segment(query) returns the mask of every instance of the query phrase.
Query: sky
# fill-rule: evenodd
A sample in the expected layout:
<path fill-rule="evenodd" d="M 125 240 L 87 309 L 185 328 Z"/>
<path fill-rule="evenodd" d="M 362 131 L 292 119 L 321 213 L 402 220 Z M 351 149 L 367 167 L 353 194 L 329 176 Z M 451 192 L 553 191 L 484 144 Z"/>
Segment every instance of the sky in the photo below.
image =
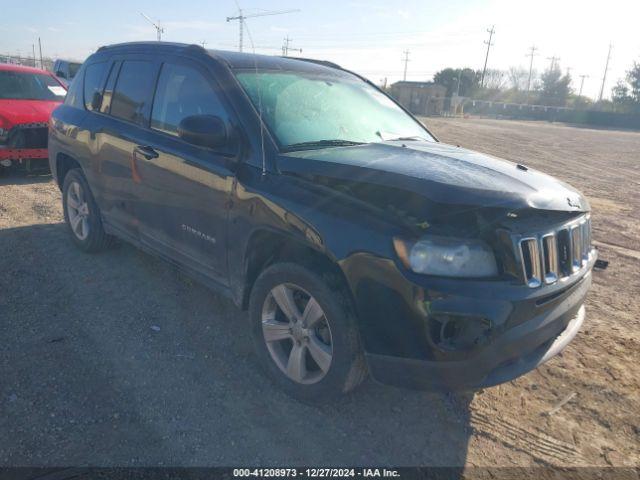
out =
<path fill-rule="evenodd" d="M 528 49 L 535 44 L 534 70 L 541 72 L 548 67 L 552 56 L 558 57 L 562 71 L 570 70 L 575 91 L 580 87 L 580 75 L 586 75 L 583 93 L 593 98 L 599 95 L 609 44 L 613 44 L 604 97 L 610 96 L 611 88 L 640 57 L 640 35 L 638 31 L 640 0 L 537 0 L 533 1 L 505 0 L 287 0 L 183 0 L 179 2 L 156 0 L 83 0 L 0 0 L 0 54 L 32 55 L 32 45 L 41 37 L 44 56 L 82 60 L 102 45 L 130 41 L 156 39 L 156 30 L 141 16 L 140 12 L 158 20 L 165 30 L 162 40 L 205 44 L 208 49 L 235 50 L 238 46 L 238 22 L 226 22 L 226 17 L 237 15 L 239 5 L 246 14 L 293 9 L 297 12 L 248 19 L 244 51 L 280 55 L 284 37 L 291 37 L 291 47 L 302 49 L 302 56 L 330 60 L 380 83 L 385 76 L 389 83 L 403 79 L 403 51 L 408 50 L 407 80 L 430 80 L 435 72 L 446 67 L 482 68 L 486 51 L 487 29 L 496 26 L 487 68 L 506 69 L 512 66 L 529 68 Z"/>

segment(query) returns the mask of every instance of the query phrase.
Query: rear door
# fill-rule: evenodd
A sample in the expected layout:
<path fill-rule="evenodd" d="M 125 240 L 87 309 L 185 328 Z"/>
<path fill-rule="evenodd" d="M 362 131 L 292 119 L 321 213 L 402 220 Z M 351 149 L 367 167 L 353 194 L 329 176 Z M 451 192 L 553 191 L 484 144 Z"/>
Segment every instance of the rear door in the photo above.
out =
<path fill-rule="evenodd" d="M 99 113 L 94 115 L 87 126 L 93 139 L 92 143 L 92 155 L 99 185 L 101 210 L 108 226 L 130 240 L 135 241 L 139 239 L 137 218 L 135 214 L 135 205 L 139 192 L 138 184 L 140 180 L 135 169 L 134 159 L 141 145 L 148 145 L 153 133 L 148 129 L 153 91 L 159 66 L 153 57 L 142 55 L 129 55 L 123 58 L 114 58 L 110 67 L 110 73 L 100 103 Z"/>
<path fill-rule="evenodd" d="M 227 285 L 227 215 L 234 178 L 233 172 L 234 156 L 233 149 L 227 147 L 216 150 L 187 143 L 178 136 L 178 126 L 183 118 L 193 115 L 214 115 L 220 117 L 229 125 L 231 121 L 228 107 L 212 74 L 197 62 L 178 57 L 167 57 L 161 67 L 152 108 L 150 127 L 152 132 L 148 142 L 138 144 L 140 151 L 134 160 L 139 192 L 136 210 L 142 242 L 222 284 Z"/>

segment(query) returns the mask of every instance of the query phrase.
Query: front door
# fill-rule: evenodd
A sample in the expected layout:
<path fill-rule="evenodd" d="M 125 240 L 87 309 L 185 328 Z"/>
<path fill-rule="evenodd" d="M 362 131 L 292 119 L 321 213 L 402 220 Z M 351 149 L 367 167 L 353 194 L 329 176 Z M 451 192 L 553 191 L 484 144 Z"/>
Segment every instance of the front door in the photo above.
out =
<path fill-rule="evenodd" d="M 196 64 L 179 58 L 162 63 L 153 102 L 150 122 L 151 140 L 134 147 L 134 168 L 137 185 L 136 215 L 141 241 L 161 253 L 227 286 L 227 215 L 234 178 L 233 174 L 234 154 L 229 147 L 216 151 L 185 142 L 178 136 L 178 126 L 183 118 L 193 115 L 216 115 L 229 124 L 230 118 L 215 81 L 211 74 Z"/>

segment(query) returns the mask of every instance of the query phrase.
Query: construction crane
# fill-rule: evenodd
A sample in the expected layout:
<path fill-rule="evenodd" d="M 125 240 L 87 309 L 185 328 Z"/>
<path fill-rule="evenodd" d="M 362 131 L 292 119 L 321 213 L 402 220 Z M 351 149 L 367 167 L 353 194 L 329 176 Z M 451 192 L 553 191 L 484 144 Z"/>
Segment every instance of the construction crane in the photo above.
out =
<path fill-rule="evenodd" d="M 161 42 L 161 37 L 163 32 L 164 34 L 164 29 L 160 26 L 160 22 L 155 22 L 149 17 L 145 14 L 141 12 L 139 13 L 156 29 L 157 35 L 157 40 Z"/>
<path fill-rule="evenodd" d="M 265 16 L 277 15 L 289 13 L 299 12 L 299 9 L 295 9 L 275 11 L 269 11 L 256 13 L 254 14 L 244 15 L 242 9 L 238 9 L 239 11 L 237 16 L 229 17 L 226 18 L 227 22 L 235 20 L 239 20 L 239 51 L 242 52 L 243 50 L 244 23 L 246 19 L 251 18 Z"/>

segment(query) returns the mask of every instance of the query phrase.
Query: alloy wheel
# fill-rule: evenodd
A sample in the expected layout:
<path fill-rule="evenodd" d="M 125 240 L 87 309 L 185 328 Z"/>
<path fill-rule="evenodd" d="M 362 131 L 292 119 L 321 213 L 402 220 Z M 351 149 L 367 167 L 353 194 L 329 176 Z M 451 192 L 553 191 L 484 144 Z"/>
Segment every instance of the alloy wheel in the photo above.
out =
<path fill-rule="evenodd" d="M 267 348 L 273 360 L 281 371 L 290 379 L 300 384 L 313 384 L 323 379 L 331 366 L 333 355 L 333 345 L 330 326 L 322 309 L 314 297 L 297 285 L 288 283 L 276 286 L 268 294 L 262 309 L 262 329 Z"/>
<path fill-rule="evenodd" d="M 74 181 L 69 186 L 67 193 L 66 203 L 67 207 L 67 212 L 69 223 L 74 234 L 79 240 L 85 240 L 89 234 L 89 207 L 82 187 L 79 183 Z"/>

